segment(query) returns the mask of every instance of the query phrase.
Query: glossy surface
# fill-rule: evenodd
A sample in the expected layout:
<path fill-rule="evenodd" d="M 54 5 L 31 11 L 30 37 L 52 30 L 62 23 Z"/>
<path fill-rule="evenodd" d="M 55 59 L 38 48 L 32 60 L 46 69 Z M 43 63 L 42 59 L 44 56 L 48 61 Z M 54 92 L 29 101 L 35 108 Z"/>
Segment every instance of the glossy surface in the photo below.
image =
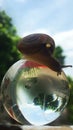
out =
<path fill-rule="evenodd" d="M 30 123 L 34 125 L 43 125 L 51 122 L 58 118 L 67 104 L 69 97 L 69 89 L 67 80 L 65 75 L 62 70 L 61 75 L 57 75 L 57 73 L 48 68 L 48 67 L 37 64 L 33 62 L 22 60 L 21 60 L 17 62 L 12 66 L 11 66 L 7 72 L 4 77 L 1 85 L 2 95 L 3 104 L 6 110 L 12 118 L 13 118 L 17 121 L 23 124 L 25 123 L 25 119 Z"/>
<path fill-rule="evenodd" d="M 18 49 L 23 55 L 25 59 L 31 60 L 40 64 L 45 65 L 54 71 L 58 73 L 61 73 L 62 66 L 60 64 L 53 56 L 53 54 L 55 47 L 55 43 L 53 39 L 53 38 L 46 34 L 38 33 L 36 34 L 31 34 L 27 36 L 26 36 L 20 40 L 19 44 L 18 45 Z"/>

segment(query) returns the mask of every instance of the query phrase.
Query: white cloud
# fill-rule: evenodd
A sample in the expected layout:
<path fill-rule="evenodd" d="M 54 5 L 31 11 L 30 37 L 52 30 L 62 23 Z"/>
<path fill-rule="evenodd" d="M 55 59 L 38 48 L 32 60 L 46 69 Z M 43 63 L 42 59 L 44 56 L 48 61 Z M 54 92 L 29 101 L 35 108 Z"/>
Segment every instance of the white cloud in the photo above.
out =
<path fill-rule="evenodd" d="M 55 34 L 53 37 L 55 41 L 56 45 L 60 45 L 63 49 L 64 50 L 64 54 L 66 57 L 66 62 L 64 63 L 69 64 L 73 66 L 73 30 L 69 30 L 71 31 L 62 32 Z M 69 68 L 65 69 L 65 72 L 69 75 L 73 77 L 73 68 Z"/>
<path fill-rule="evenodd" d="M 73 47 L 73 43 L 72 45 L 73 39 L 73 30 L 69 30 L 71 31 L 61 32 L 54 35 L 54 40 L 55 38 L 56 43 L 61 45 L 64 46 L 66 45 L 66 48 L 71 49 L 69 48 Z"/>
<path fill-rule="evenodd" d="M 55 34 L 53 37 L 55 41 L 56 45 L 60 45 L 62 47 L 68 57 L 70 55 L 71 56 L 72 55 L 73 57 L 73 30 L 69 30 L 71 31 L 62 32 Z"/>
<path fill-rule="evenodd" d="M 28 31 L 22 34 L 21 37 L 23 37 L 30 34 L 35 33 L 43 33 L 48 34 L 48 30 L 47 30 L 43 28 L 39 29 L 35 29 L 31 31 Z M 49 31 L 49 33 L 50 33 L 50 32 Z"/>

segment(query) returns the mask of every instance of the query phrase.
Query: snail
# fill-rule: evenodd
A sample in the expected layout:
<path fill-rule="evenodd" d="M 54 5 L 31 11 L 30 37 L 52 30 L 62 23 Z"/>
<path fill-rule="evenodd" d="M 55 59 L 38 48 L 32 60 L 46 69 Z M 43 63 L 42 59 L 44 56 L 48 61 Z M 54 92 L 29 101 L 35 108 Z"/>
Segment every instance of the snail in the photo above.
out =
<path fill-rule="evenodd" d="M 71 65 L 63 66 L 58 62 L 60 61 L 58 61 L 53 57 L 53 53 L 55 49 L 55 43 L 53 39 L 54 38 L 52 38 L 48 35 L 46 34 L 38 33 L 36 34 L 31 34 L 21 39 L 21 40 L 18 45 L 18 48 L 19 50 L 25 57 L 26 58 L 29 60 L 31 60 L 40 64 L 47 66 L 51 69 L 59 74 L 60 73 L 61 73 L 63 67 L 72 67 Z"/>

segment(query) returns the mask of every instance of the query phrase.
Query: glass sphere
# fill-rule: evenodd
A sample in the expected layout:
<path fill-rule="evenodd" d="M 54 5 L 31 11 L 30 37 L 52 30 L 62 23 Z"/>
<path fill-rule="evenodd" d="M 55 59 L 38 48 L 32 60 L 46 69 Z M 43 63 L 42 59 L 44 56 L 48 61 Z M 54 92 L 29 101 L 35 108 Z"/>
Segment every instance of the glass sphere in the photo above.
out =
<path fill-rule="evenodd" d="M 36 63 L 31 61 L 25 60 L 21 59 L 23 60 L 20 60 L 10 67 L 6 74 L 5 75 L 2 81 L 1 87 L 3 104 L 6 110 L 11 117 L 17 121 L 23 124 L 25 123 L 25 119 L 30 123 L 34 125 L 44 125 L 50 123 L 59 117 L 62 112 L 66 106 L 69 98 L 69 89 L 68 82 L 65 75 L 63 71 L 58 76 L 57 72 L 53 71 L 47 67 Z"/>

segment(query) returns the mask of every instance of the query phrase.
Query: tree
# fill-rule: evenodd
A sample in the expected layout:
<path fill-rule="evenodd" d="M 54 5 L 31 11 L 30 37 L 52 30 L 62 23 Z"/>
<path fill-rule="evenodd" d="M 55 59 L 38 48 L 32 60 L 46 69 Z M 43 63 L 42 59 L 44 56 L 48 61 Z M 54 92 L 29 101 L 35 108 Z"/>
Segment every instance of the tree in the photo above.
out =
<path fill-rule="evenodd" d="M 71 124 L 72 126 L 73 124 L 73 79 L 69 76 L 68 75 L 68 79 L 70 87 L 70 93 L 69 102 L 67 106 L 68 112 L 68 117 L 69 121 Z"/>
<path fill-rule="evenodd" d="M 70 94 L 69 101 L 67 106 L 67 110 L 68 118 L 66 123 L 71 124 L 72 126 L 73 122 L 73 79 L 69 76 L 67 76 L 68 82 L 69 82 L 70 90 Z M 55 50 L 54 55 L 56 58 L 57 59 L 59 59 L 57 60 L 61 63 L 60 64 L 64 65 L 65 56 L 63 54 L 63 49 L 59 46 L 57 46 Z"/>
<path fill-rule="evenodd" d="M 57 46 L 54 52 L 54 57 L 56 57 L 56 59 L 61 63 L 59 64 L 64 65 L 65 56 L 63 54 L 63 49 L 59 46 Z"/>
<path fill-rule="evenodd" d="M 12 19 L 4 12 L 6 11 L 0 11 L 0 62 L 1 60 L 0 67 L 0 83 L 4 75 L 10 66 L 15 62 L 20 59 L 20 54 L 17 49 L 17 47 L 16 47 L 19 40 L 20 39 L 16 32 L 16 29 L 12 23 Z"/>

